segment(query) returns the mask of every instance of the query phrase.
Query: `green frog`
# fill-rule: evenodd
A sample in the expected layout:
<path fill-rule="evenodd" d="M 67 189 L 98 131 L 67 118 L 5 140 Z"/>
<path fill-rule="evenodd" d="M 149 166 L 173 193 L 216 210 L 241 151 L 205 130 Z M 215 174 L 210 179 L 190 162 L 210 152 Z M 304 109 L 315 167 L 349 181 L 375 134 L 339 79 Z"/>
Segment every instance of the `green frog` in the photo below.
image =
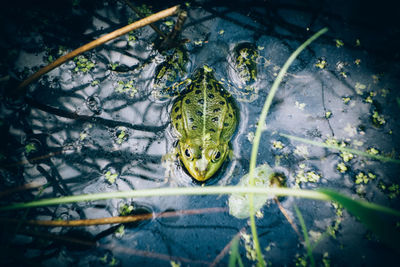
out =
<path fill-rule="evenodd" d="M 204 182 L 213 177 L 223 164 L 230 152 L 230 147 L 229 143 L 238 125 L 239 114 L 235 101 L 231 95 L 215 77 L 213 69 L 205 65 L 197 70 L 192 77 L 184 81 L 186 86 L 175 100 L 172 107 L 171 114 L 171 121 L 178 137 L 177 153 L 180 160 L 183 164 L 190 175 L 199 182 Z M 256 78 L 256 70 L 252 69 L 256 66 L 251 60 L 243 60 L 246 55 L 240 53 L 235 65 L 239 70 L 239 77 L 249 81 Z M 161 68 L 162 72 L 157 74 L 155 81 L 166 80 L 177 80 L 172 74 L 182 71 L 182 61 L 179 62 L 175 61 L 180 57 L 169 57 L 176 60 L 168 63 L 172 66 L 179 66 L 178 70 L 168 70 Z"/>
<path fill-rule="evenodd" d="M 229 150 L 229 142 L 237 127 L 238 117 L 236 106 L 233 99 L 230 95 L 215 78 L 212 68 L 205 66 L 196 71 L 190 84 L 175 101 L 172 107 L 171 118 L 173 126 L 177 132 L 179 137 L 178 146 L 178 154 L 180 159 L 192 177 L 200 182 L 204 182 L 213 176 L 221 166 L 227 157 Z"/>

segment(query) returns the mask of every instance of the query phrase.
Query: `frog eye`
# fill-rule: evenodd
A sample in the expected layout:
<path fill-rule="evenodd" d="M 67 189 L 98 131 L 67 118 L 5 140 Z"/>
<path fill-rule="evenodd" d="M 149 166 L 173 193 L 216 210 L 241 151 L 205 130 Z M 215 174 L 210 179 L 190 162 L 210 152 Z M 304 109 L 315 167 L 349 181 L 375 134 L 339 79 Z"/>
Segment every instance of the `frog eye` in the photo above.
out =
<path fill-rule="evenodd" d="M 188 159 L 192 159 L 193 156 L 190 149 L 186 149 L 184 153 L 185 153 L 185 155 Z"/>
<path fill-rule="evenodd" d="M 220 151 L 217 151 L 213 153 L 212 160 L 214 162 L 218 161 L 221 157 L 221 155 Z"/>

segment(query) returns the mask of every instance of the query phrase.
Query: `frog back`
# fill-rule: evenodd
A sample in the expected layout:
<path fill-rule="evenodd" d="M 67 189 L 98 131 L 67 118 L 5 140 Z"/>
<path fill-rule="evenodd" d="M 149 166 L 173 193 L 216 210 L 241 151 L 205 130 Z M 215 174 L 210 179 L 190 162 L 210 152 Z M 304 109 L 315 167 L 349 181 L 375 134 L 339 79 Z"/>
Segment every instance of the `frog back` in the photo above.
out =
<path fill-rule="evenodd" d="M 175 102 L 172 108 L 172 121 L 175 128 L 181 137 L 188 138 L 194 141 L 195 140 L 207 139 L 209 141 L 217 143 L 228 142 L 236 130 L 237 122 L 237 110 L 236 105 L 233 99 L 230 95 L 214 77 L 213 73 L 205 71 L 201 69 L 195 75 L 191 84 L 182 92 L 180 97 Z"/>

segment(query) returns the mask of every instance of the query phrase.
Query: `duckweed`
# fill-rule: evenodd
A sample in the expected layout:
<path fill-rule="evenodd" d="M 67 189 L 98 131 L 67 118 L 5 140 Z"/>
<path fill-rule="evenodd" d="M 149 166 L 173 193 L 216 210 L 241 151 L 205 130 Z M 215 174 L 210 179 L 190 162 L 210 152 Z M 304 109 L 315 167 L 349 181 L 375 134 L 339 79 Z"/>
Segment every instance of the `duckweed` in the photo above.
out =
<path fill-rule="evenodd" d="M 81 132 L 80 135 L 79 140 L 80 138 L 80 142 L 81 141 L 85 140 L 88 135 L 86 132 Z"/>
<path fill-rule="evenodd" d="M 337 165 L 337 170 L 342 173 L 345 173 L 348 169 L 346 165 L 342 162 Z"/>
<path fill-rule="evenodd" d="M 340 158 L 341 156 L 345 163 L 346 162 L 347 162 L 354 158 L 354 155 L 352 153 L 343 151 L 342 153 L 341 151 Z"/>
<path fill-rule="evenodd" d="M 326 111 L 325 114 L 325 118 L 327 119 L 331 118 L 332 114 L 332 112 L 330 111 Z"/>
<path fill-rule="evenodd" d="M 246 257 L 250 260 L 255 261 L 257 258 L 256 253 L 256 249 L 255 249 L 252 241 L 250 235 L 243 231 L 241 232 L 240 233 L 242 238 L 244 242 L 244 246 L 246 251 Z"/>
<path fill-rule="evenodd" d="M 374 111 L 372 117 L 373 124 L 376 126 L 381 126 L 385 124 L 386 122 L 383 116 L 384 115 L 378 115 L 380 114 L 376 111 Z"/>
<path fill-rule="evenodd" d="M 322 263 L 324 267 L 329 267 L 331 266 L 330 261 L 329 255 L 328 252 L 326 252 L 323 254 Z"/>
<path fill-rule="evenodd" d="M 127 82 L 119 81 L 118 80 L 118 84 L 115 90 L 118 93 L 125 93 L 129 94 L 130 97 L 134 97 L 138 90 L 134 85 L 134 82 L 135 81 L 131 80 Z"/>
<path fill-rule="evenodd" d="M 322 59 L 318 59 L 317 64 L 316 62 L 315 66 L 320 68 L 321 69 L 325 69 L 327 65 L 327 61 L 326 60 L 321 58 Z"/>
<path fill-rule="evenodd" d="M 400 193 L 400 188 L 399 184 L 392 184 L 392 185 L 388 187 L 388 191 L 389 191 L 388 197 L 391 199 L 398 197 L 398 196 Z"/>
<path fill-rule="evenodd" d="M 369 154 L 374 155 L 375 155 L 379 154 L 380 151 L 373 147 L 369 148 L 365 151 Z"/>
<path fill-rule="evenodd" d="M 163 23 L 168 27 L 172 27 L 174 24 L 174 22 L 172 20 L 168 20 Z"/>
<path fill-rule="evenodd" d="M 382 182 L 379 182 L 378 188 L 382 190 L 386 195 L 389 199 L 393 199 L 398 197 L 400 193 L 400 186 L 399 184 L 395 184 L 387 185 L 381 181 Z"/>
<path fill-rule="evenodd" d="M 120 206 L 119 211 L 120 216 L 127 216 L 131 214 L 134 208 L 133 205 L 124 204 Z"/>
<path fill-rule="evenodd" d="M 387 97 L 388 93 L 389 95 L 389 90 L 385 89 L 382 89 L 379 91 L 382 96 L 383 97 Z M 397 98 L 397 102 L 398 102 L 400 108 L 400 102 L 399 104 L 400 98 Z"/>
<path fill-rule="evenodd" d="M 123 224 L 119 226 L 114 232 L 115 236 L 119 238 L 123 237 L 125 234 L 125 227 Z"/>
<path fill-rule="evenodd" d="M 355 87 L 356 93 L 360 95 L 364 94 L 363 93 L 362 90 L 366 89 L 366 85 L 364 84 L 362 84 L 358 82 L 356 82 Z"/>
<path fill-rule="evenodd" d="M 342 100 L 344 104 L 348 104 L 350 102 L 351 98 L 349 97 L 342 97 Z"/>
<path fill-rule="evenodd" d="M 109 65 L 111 69 L 111 70 L 115 71 L 115 69 L 120 65 L 117 63 L 110 63 Z"/>
<path fill-rule="evenodd" d="M 95 86 L 100 84 L 100 81 L 98 80 L 94 80 L 91 82 L 91 86 Z"/>
<path fill-rule="evenodd" d="M 360 172 L 356 175 L 355 180 L 355 184 L 359 184 L 363 183 L 366 184 L 371 180 L 375 179 L 376 177 L 376 175 L 370 172 L 369 171 L 366 175 L 364 172 Z"/>
<path fill-rule="evenodd" d="M 280 141 L 275 141 L 274 139 L 273 144 L 273 148 L 278 149 L 283 149 L 284 146 L 282 142 Z"/>
<path fill-rule="evenodd" d="M 82 55 L 80 55 L 76 57 L 75 56 L 74 61 L 76 66 L 74 69 L 75 72 L 79 72 L 86 73 L 90 71 L 95 65 L 95 63 L 88 59 L 84 56 Z"/>
<path fill-rule="evenodd" d="M 298 254 L 296 254 L 295 259 L 295 266 L 298 267 L 306 267 L 307 265 L 307 263 L 306 256 L 302 256 Z"/>
<path fill-rule="evenodd" d="M 306 172 L 302 169 L 296 173 L 296 176 L 295 181 L 297 186 L 301 184 L 302 183 L 306 183 L 310 182 L 311 183 L 315 183 L 319 181 L 321 177 L 321 176 L 313 171 L 310 171 Z"/>
<path fill-rule="evenodd" d="M 364 101 L 367 103 L 373 103 L 372 97 L 370 95 L 366 97 Z"/>
<path fill-rule="evenodd" d="M 146 17 L 152 14 L 153 13 L 149 5 L 148 7 L 146 4 L 142 4 L 142 5 L 137 7 L 137 8 L 141 14 L 142 16 Z"/>
<path fill-rule="evenodd" d="M 110 170 L 106 172 L 105 175 L 105 179 L 106 179 L 108 183 L 112 184 L 115 183 L 117 176 L 118 178 L 118 173 L 112 173 Z"/>
<path fill-rule="evenodd" d="M 380 79 L 378 75 L 373 74 L 371 77 L 372 77 L 373 81 L 375 84 L 379 82 L 379 78 Z"/>
<path fill-rule="evenodd" d="M 37 150 L 37 148 L 35 144 L 33 143 L 27 143 L 29 144 L 25 145 L 25 152 L 28 154 L 32 152 Z"/>
<path fill-rule="evenodd" d="M 344 44 L 344 42 L 343 41 L 339 39 L 335 39 L 336 47 L 339 48 L 343 46 Z"/>

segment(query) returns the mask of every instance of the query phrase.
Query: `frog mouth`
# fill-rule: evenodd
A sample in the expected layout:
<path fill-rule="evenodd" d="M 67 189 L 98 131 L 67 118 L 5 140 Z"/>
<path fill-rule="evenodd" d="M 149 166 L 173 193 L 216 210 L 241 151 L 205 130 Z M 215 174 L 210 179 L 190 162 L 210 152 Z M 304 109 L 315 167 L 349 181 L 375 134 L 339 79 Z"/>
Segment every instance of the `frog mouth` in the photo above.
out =
<path fill-rule="evenodd" d="M 209 173 L 210 170 L 208 165 L 205 170 L 199 171 L 198 167 L 194 167 L 192 171 L 191 172 L 187 166 L 186 166 L 182 160 L 180 160 L 181 166 L 185 173 L 192 178 L 192 180 L 196 183 L 203 184 L 207 182 L 207 183 L 215 178 L 217 178 L 218 174 L 220 174 L 226 166 L 226 162 L 225 162 L 213 173 Z"/>

